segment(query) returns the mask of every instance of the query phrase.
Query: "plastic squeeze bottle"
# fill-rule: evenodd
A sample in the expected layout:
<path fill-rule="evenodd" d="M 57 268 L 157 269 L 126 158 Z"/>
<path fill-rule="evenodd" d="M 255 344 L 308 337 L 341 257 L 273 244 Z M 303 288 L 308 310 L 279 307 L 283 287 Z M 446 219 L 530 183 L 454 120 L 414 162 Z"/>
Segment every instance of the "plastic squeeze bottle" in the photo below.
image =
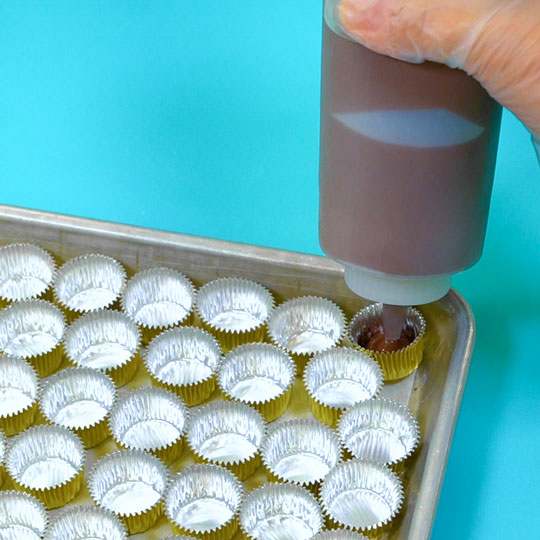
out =
<path fill-rule="evenodd" d="M 337 0 L 326 0 L 323 40 L 320 164 L 320 244 L 325 253 L 345 266 L 345 281 L 355 293 L 365 298 L 386 304 L 383 314 L 385 332 L 391 340 L 399 337 L 407 309 L 397 307 L 429 303 L 442 297 L 448 292 L 452 275 L 473 266 L 481 256 L 487 224 L 500 128 L 501 108 L 474 79 L 462 71 L 433 63 L 411 64 L 375 53 L 339 33 L 330 15 Z"/>

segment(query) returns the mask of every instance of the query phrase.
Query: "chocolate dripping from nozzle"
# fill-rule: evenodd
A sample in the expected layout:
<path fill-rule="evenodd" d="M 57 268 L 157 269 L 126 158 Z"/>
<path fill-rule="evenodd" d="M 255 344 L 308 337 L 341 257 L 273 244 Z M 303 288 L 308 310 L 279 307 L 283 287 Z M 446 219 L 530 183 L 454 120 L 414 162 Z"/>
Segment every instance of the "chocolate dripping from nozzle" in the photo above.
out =
<path fill-rule="evenodd" d="M 386 338 L 393 341 L 399 339 L 405 326 L 408 309 L 408 306 L 398 306 L 387 304 L 383 304 L 382 309 L 382 314 L 383 330 Z"/>

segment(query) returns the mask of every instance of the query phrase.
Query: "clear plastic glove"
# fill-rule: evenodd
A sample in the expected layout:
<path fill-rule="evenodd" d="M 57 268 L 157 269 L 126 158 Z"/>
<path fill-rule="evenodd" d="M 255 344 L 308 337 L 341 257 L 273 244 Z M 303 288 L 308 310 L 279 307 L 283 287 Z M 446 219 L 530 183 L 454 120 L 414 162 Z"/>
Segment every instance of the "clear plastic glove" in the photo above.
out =
<path fill-rule="evenodd" d="M 531 131 L 539 152 L 538 144 L 540 139 L 540 0 L 326 0 L 325 10 L 326 20 L 330 25 L 373 50 L 397 58 L 413 62 L 429 60 L 461 68 L 476 78 L 496 100 L 516 114 Z"/>

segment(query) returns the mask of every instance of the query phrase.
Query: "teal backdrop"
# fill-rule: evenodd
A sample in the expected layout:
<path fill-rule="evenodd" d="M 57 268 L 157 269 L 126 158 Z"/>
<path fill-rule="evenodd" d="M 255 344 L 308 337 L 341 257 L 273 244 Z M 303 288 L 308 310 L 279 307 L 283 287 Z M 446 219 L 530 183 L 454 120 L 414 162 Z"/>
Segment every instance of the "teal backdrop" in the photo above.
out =
<path fill-rule="evenodd" d="M 0 199 L 2 203 L 319 254 L 317 235 L 317 204 L 318 120 L 321 0 L 253 0 L 101 1 L 3 0 L 0 6 Z M 540 172 L 527 132 L 516 118 L 505 112 L 487 244 L 481 264 L 455 279 L 455 285 L 471 304 L 477 319 L 477 344 L 433 533 L 433 540 L 485 540 L 536 537 L 540 528 L 539 498 L 540 404 L 540 253 Z"/>

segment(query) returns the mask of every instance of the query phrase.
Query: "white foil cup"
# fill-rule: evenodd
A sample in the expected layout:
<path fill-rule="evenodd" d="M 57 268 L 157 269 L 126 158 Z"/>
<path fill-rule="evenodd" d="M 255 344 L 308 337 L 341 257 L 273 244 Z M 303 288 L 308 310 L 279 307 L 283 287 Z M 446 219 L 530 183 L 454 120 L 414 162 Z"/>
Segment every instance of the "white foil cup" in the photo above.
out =
<path fill-rule="evenodd" d="M 134 319 L 138 324 L 147 329 L 164 329 L 186 322 L 194 307 L 195 290 L 190 280 L 180 272 L 167 268 L 151 268 L 140 272 L 130 279 L 121 298 L 122 309 Z"/>
<path fill-rule="evenodd" d="M 196 405 L 206 400 L 212 393 L 215 387 L 215 375 L 221 359 L 221 350 L 218 343 L 212 335 L 202 329 L 191 327 L 181 327 L 165 331 L 151 342 L 146 351 L 144 360 L 146 368 L 155 384 L 162 386 L 178 394 L 188 406 Z"/>
<path fill-rule="evenodd" d="M 240 526 L 247 538 L 254 540 L 309 540 L 322 529 L 323 519 L 319 505 L 313 495 L 303 488 L 295 485 L 287 484 L 267 484 L 249 493 L 242 507 L 240 514 Z"/>
<path fill-rule="evenodd" d="M 329 531 L 324 531 L 315 536 L 314 536 L 312 540 L 367 540 L 366 537 L 358 533 L 345 530 L 327 530 Z"/>
<path fill-rule="evenodd" d="M 127 532 L 122 522 L 113 514 L 103 509 L 88 505 L 82 506 L 70 506 L 61 511 L 47 530 L 45 536 L 45 540 L 125 540 L 127 537 Z"/>
<path fill-rule="evenodd" d="M 269 480 L 294 483 L 306 487 L 316 486 L 341 460 L 342 456 L 341 444 L 334 430 L 314 419 L 292 419 L 271 425 L 262 447 L 262 460 L 269 474 Z"/>
<path fill-rule="evenodd" d="M 4 300 L 9 302 L 32 299 L 40 296 L 48 290 L 51 284 L 56 270 L 55 262 L 49 253 L 35 245 L 27 243 L 18 243 L 4 246 L 0 248 L 0 297 Z"/>
<path fill-rule="evenodd" d="M 330 425 L 335 426 L 341 412 L 357 403 L 370 399 L 378 394 L 383 384 L 383 376 L 382 371 L 376 361 L 363 352 L 350 348 L 336 347 L 315 355 L 307 364 L 304 374 L 304 385 L 308 394 L 312 411 L 318 419 Z"/>
<path fill-rule="evenodd" d="M 16 491 L 0 491 L 0 538 L 3 540 L 41 540 L 47 527 L 47 516 L 45 508 L 39 500 L 25 493 Z"/>
<path fill-rule="evenodd" d="M 5 480 L 5 458 L 7 442 L 6 438 L 2 431 L 0 431 L 0 488 Z"/>
<path fill-rule="evenodd" d="M 100 443 L 108 436 L 107 423 L 107 418 L 111 411 L 116 399 L 117 391 L 112 379 L 105 374 L 89 368 L 69 368 L 49 377 L 41 392 L 39 402 L 44 417 L 51 423 L 70 429 L 80 436 L 87 448 L 93 447 Z"/>
<path fill-rule="evenodd" d="M 255 282 L 240 278 L 220 278 L 206 284 L 198 291 L 196 306 L 197 311 L 204 326 L 216 335 L 225 350 L 230 350 L 235 347 L 245 343 L 264 340 L 265 325 L 274 306 L 274 301 L 270 292 L 264 287 Z"/>
<path fill-rule="evenodd" d="M 228 470 L 220 466 L 208 464 L 195 464 L 187 467 L 174 476 L 165 499 L 165 511 L 175 533 L 193 535 L 199 538 L 218 540 L 229 540 L 237 530 L 237 517 L 243 498 L 243 487 L 236 477 Z"/>
<path fill-rule="evenodd" d="M 92 498 L 97 505 L 113 513 L 121 519 L 127 527 L 129 534 L 135 534 L 151 528 L 162 512 L 162 502 L 168 483 L 168 470 L 159 459 L 148 453 L 138 450 L 125 450 L 109 454 L 97 461 L 89 476 L 88 485 Z"/>
<path fill-rule="evenodd" d="M 254 409 L 242 403 L 219 401 L 215 401 L 209 404 L 201 406 L 193 410 L 187 434 L 187 441 L 197 460 L 225 466 L 242 481 L 254 473 L 260 461 L 260 449 L 266 432 L 266 424 L 261 414 Z"/>
<path fill-rule="evenodd" d="M 124 288 L 126 280 L 126 273 L 123 267 L 116 259 L 100 254 L 92 253 L 72 258 L 60 267 L 54 280 L 54 291 L 55 297 L 59 304 L 71 311 L 77 313 L 83 313 L 109 307 L 118 299 Z"/>
<path fill-rule="evenodd" d="M 357 404 L 343 413 L 338 425 L 338 432 L 342 442 L 352 455 L 359 458 L 389 465 L 394 465 L 403 461 L 413 453 L 418 445 L 420 436 L 418 423 L 408 408 L 395 401 L 382 398 Z"/>
<path fill-rule="evenodd" d="M 57 426 L 40 425 L 28 429 L 14 438 L 10 443 L 6 459 L 8 473 L 18 489 L 23 490 L 37 497 L 49 508 L 55 508 L 63 505 L 73 499 L 80 489 L 82 479 L 85 457 L 85 453 L 81 440 L 73 433 L 67 429 Z"/>
<path fill-rule="evenodd" d="M 331 520 L 348 529 L 360 531 L 367 531 L 377 529 L 389 523 L 401 509 L 403 498 L 403 487 L 398 477 L 384 465 L 362 460 L 351 460 L 339 464 L 327 475 L 322 484 L 320 492 L 321 503 L 325 512 Z"/>
<path fill-rule="evenodd" d="M 65 319 L 61 311 L 51 303 L 43 300 L 29 300 L 14 303 L 0 312 L 0 350 L 6 354 L 30 359 L 40 376 L 48 375 L 57 368 L 61 361 L 62 351 L 60 345 L 65 329 Z"/>
<path fill-rule="evenodd" d="M 298 365 L 299 372 L 302 372 L 308 359 L 314 354 L 321 352 L 337 345 L 342 339 L 346 330 L 345 316 L 339 307 L 328 299 L 311 296 L 305 296 L 289 300 L 277 307 L 273 312 L 268 323 L 269 334 L 273 342 L 293 355 Z"/>
<path fill-rule="evenodd" d="M 276 419 L 287 409 L 296 372 L 294 363 L 286 352 L 270 344 L 257 343 L 244 345 L 234 349 L 226 355 L 219 367 L 218 378 L 218 383 L 223 393 L 227 399 L 238 401 L 251 405 L 259 411 L 268 422 Z"/>
<path fill-rule="evenodd" d="M 8 437 L 25 430 L 34 421 L 39 390 L 39 383 L 37 375 L 33 367 L 22 358 L 0 355 L 0 427 Z"/>
<path fill-rule="evenodd" d="M 131 318 L 124 314 L 113 310 L 99 310 L 79 317 L 67 330 L 64 337 L 64 348 L 70 361 L 80 367 L 85 367 L 104 371 L 120 386 L 126 384 L 134 375 L 138 366 L 138 352 L 141 341 L 141 334 L 137 325 Z"/>
<path fill-rule="evenodd" d="M 118 401 L 109 419 L 110 431 L 117 444 L 122 448 L 127 448 L 143 450 L 154 454 L 166 463 L 171 463 L 181 456 L 183 438 L 188 419 L 188 411 L 181 399 L 171 392 L 161 388 L 151 387 L 143 387 L 124 394 Z"/>

